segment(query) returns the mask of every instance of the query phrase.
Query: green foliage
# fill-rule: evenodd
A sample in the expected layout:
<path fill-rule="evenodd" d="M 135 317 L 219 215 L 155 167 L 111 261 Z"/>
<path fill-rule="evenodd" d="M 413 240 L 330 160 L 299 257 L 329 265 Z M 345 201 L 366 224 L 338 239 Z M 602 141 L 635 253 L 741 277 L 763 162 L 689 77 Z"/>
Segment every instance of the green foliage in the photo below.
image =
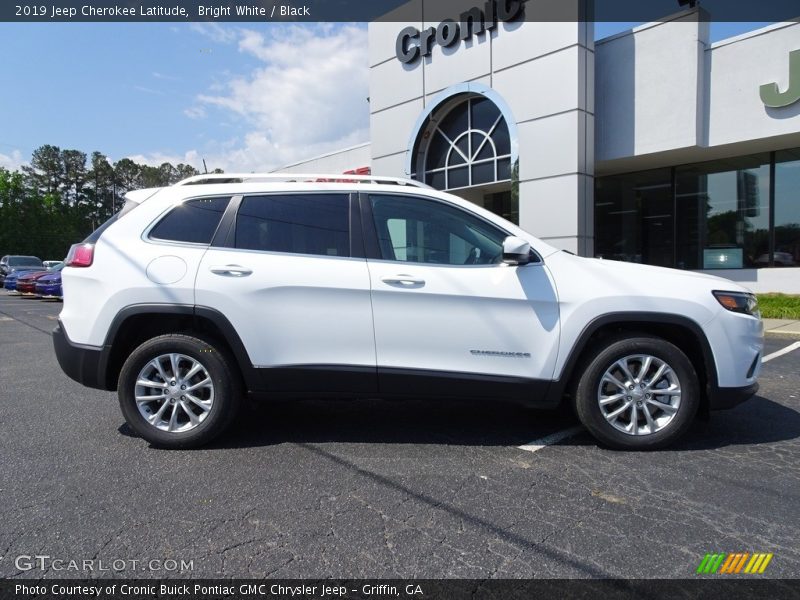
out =
<path fill-rule="evenodd" d="M 87 155 L 81 151 L 46 145 L 34 150 L 29 165 L 23 166 L 21 172 L 0 168 L 0 254 L 24 254 L 35 255 L 45 260 L 64 258 L 71 244 L 79 242 L 121 208 L 126 191 L 148 187 L 163 187 L 200 172 L 189 165 L 164 163 L 158 167 L 139 164 L 129 158 L 121 159 L 112 165 L 104 154 L 93 151 L 87 166 Z"/>
<path fill-rule="evenodd" d="M 800 296 L 774 293 L 769 294 L 757 294 L 759 306 L 763 318 L 789 319 L 800 320 Z"/>

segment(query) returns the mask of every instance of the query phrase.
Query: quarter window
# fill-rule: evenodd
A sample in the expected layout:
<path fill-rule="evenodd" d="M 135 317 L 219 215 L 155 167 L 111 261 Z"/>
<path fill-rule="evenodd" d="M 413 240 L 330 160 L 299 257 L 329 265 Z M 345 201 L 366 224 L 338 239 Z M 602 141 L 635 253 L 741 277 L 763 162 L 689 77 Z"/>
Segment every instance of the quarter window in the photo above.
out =
<path fill-rule="evenodd" d="M 230 199 L 228 196 L 224 198 L 208 198 L 189 200 L 177 206 L 152 229 L 149 237 L 160 240 L 205 244 L 210 243 L 217 228 Z"/>
<path fill-rule="evenodd" d="M 243 249 L 329 256 L 350 256 L 349 245 L 349 197 L 345 194 L 292 194 L 282 195 L 248 196 L 243 199 L 236 219 L 235 246 Z"/>
<path fill-rule="evenodd" d="M 507 234 L 500 230 L 458 208 L 439 202 L 410 197 L 371 195 L 370 199 L 381 255 L 384 260 L 452 265 L 482 265 L 500 262 L 502 258 L 502 243 Z"/>

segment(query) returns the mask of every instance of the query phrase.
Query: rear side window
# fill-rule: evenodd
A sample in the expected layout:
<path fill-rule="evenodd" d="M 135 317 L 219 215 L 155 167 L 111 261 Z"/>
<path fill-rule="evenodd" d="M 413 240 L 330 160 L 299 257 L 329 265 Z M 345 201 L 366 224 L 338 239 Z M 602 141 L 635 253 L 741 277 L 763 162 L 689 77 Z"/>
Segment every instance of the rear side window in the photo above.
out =
<path fill-rule="evenodd" d="M 350 256 L 349 245 L 349 198 L 347 194 L 288 194 L 282 195 L 248 196 L 243 199 L 236 219 L 235 246 L 242 249 L 328 256 Z"/>
<path fill-rule="evenodd" d="M 172 209 L 150 232 L 150 238 L 161 240 L 205 244 L 210 243 L 231 197 L 223 198 L 205 198 L 186 201 Z"/>

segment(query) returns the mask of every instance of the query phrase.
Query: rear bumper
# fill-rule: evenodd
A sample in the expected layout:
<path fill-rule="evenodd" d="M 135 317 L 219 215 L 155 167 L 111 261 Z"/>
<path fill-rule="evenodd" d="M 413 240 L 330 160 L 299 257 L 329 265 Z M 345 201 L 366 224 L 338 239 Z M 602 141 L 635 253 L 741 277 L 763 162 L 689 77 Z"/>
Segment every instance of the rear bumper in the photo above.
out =
<path fill-rule="evenodd" d="M 749 399 L 756 394 L 760 385 L 756 382 L 747 386 L 739 387 L 718 387 L 712 388 L 709 392 L 709 406 L 710 410 L 727 410 L 735 407 Z"/>
<path fill-rule="evenodd" d="M 62 370 L 68 377 L 85 386 L 97 389 L 108 390 L 105 377 L 107 360 L 107 354 L 104 350 L 75 344 L 69 339 L 60 322 L 52 333 L 54 348 L 57 360 Z"/>

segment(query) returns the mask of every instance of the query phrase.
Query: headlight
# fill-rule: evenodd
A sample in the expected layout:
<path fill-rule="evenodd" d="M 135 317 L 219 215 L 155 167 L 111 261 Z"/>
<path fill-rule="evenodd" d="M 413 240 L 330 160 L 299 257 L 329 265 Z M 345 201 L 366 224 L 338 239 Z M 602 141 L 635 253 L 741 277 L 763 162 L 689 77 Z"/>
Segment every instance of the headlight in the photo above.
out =
<path fill-rule="evenodd" d="M 757 300 L 754 294 L 742 292 L 714 291 L 712 293 L 721 305 L 729 311 L 745 314 L 760 318 L 760 313 Z"/>

